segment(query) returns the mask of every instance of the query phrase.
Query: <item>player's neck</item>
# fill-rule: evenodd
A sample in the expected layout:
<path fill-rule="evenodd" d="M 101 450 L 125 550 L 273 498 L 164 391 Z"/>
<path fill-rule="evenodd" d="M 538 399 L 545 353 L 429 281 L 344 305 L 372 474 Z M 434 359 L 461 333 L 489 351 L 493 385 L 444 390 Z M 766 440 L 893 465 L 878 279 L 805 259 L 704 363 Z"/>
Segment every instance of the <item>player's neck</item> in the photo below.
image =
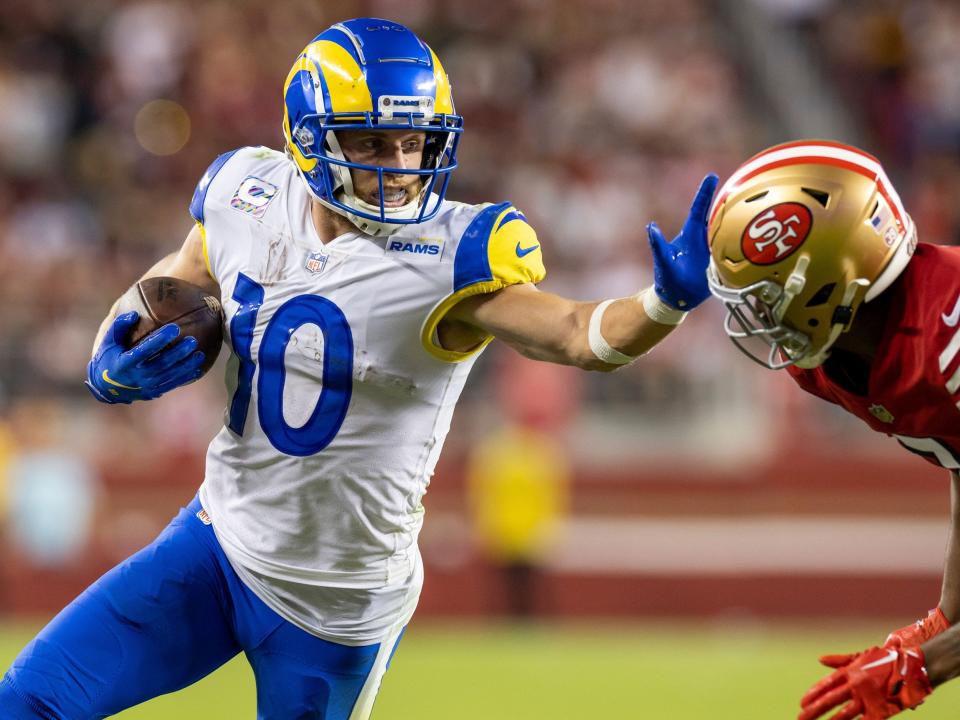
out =
<path fill-rule="evenodd" d="M 858 355 L 872 362 L 884 332 L 887 318 L 891 292 L 888 290 L 869 303 L 861 304 L 850 330 L 840 335 L 835 344 L 836 348 Z"/>
<path fill-rule="evenodd" d="M 344 217 L 334 212 L 317 201 L 311 198 L 311 217 L 320 240 L 325 244 L 340 236 L 350 232 L 357 232 L 357 227 Z"/>

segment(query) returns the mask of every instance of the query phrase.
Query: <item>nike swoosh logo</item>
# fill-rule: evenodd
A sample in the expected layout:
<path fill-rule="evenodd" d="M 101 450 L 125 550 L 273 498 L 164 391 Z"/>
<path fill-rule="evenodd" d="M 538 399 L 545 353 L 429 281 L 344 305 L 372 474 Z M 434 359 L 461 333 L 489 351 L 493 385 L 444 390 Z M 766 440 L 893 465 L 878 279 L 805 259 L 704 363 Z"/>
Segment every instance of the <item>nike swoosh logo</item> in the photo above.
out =
<path fill-rule="evenodd" d="M 861 670 L 865 670 L 889 663 L 895 660 L 898 654 L 896 650 L 890 650 L 887 651 L 887 656 L 881 659 L 862 666 Z"/>
<path fill-rule="evenodd" d="M 955 327 L 960 321 L 960 297 L 959 295 L 951 313 L 942 315 L 943 322 L 949 327 Z"/>
<path fill-rule="evenodd" d="M 109 384 L 123 389 L 132 390 L 137 390 L 141 389 L 140 387 L 128 386 L 122 384 L 110 378 L 106 369 L 102 373 L 102 379 Z"/>
<path fill-rule="evenodd" d="M 519 241 L 516 246 L 516 255 L 521 258 L 525 256 L 539 248 L 539 244 L 536 244 L 530 247 L 526 248 L 522 248 Z"/>

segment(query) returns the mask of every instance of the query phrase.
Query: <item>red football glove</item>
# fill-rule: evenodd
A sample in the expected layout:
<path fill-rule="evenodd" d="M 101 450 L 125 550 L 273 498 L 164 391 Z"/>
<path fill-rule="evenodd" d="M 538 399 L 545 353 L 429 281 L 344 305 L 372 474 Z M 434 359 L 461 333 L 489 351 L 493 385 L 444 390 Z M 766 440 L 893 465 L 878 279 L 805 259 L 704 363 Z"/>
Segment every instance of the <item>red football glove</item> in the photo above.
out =
<path fill-rule="evenodd" d="M 948 629 L 951 625 L 939 606 L 930 611 L 927 616 L 905 627 L 892 632 L 885 641 L 884 647 L 907 647 L 911 646 L 918 647 Z"/>
<path fill-rule="evenodd" d="M 948 629 L 951 625 L 939 606 L 930 611 L 926 617 L 890 633 L 886 639 L 883 648 L 918 647 Z M 856 652 L 847 654 L 829 655 L 820 658 L 821 663 L 831 668 L 840 668 L 848 664 L 864 653 Z"/>
<path fill-rule="evenodd" d="M 803 696 L 798 720 L 813 720 L 841 707 L 829 720 L 852 720 L 857 717 L 866 720 L 884 720 L 904 710 L 917 707 L 932 690 L 926 671 L 923 653 L 918 647 L 905 648 L 895 647 L 874 647 L 865 651 L 817 683 Z M 826 656 L 820 661 L 829 667 L 835 667 L 834 663 L 845 656 Z"/>

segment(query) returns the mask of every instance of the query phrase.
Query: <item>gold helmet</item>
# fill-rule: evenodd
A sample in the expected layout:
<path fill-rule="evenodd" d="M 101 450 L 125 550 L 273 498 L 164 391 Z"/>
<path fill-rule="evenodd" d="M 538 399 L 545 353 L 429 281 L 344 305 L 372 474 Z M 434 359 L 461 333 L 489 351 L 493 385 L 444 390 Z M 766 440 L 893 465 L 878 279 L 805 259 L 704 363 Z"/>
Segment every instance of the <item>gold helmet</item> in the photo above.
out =
<path fill-rule="evenodd" d="M 848 329 L 861 303 L 871 301 L 887 288 L 906 267 L 916 246 L 916 232 L 913 223 L 877 159 L 853 147 L 834 142 L 813 140 L 782 144 L 763 151 L 743 164 L 720 189 L 710 214 L 708 234 L 712 254 L 708 275 L 711 292 L 726 305 L 725 331 L 740 350 L 761 364 L 776 370 L 793 364 L 806 369 L 820 365 L 841 333 Z"/>

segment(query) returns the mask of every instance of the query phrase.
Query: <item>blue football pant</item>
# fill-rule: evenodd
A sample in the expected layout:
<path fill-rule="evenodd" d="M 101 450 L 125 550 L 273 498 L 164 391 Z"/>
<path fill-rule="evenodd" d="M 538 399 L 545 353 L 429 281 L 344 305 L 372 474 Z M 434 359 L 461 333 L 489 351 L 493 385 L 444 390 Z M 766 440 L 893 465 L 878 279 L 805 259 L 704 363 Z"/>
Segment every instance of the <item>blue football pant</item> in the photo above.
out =
<path fill-rule="evenodd" d="M 90 720 L 104 718 L 151 698 L 183 688 L 199 680 L 243 650 L 257 678 L 257 720 L 367 720 L 381 680 L 403 629 L 399 624 L 380 643 L 356 647 L 329 642 L 302 630 L 273 612 L 241 582 L 226 559 L 211 527 L 198 520 L 199 500 L 195 500 L 178 514 L 154 542 L 105 574 L 65 608 L 20 653 L 0 683 L 0 716 L 5 720 Z"/>

